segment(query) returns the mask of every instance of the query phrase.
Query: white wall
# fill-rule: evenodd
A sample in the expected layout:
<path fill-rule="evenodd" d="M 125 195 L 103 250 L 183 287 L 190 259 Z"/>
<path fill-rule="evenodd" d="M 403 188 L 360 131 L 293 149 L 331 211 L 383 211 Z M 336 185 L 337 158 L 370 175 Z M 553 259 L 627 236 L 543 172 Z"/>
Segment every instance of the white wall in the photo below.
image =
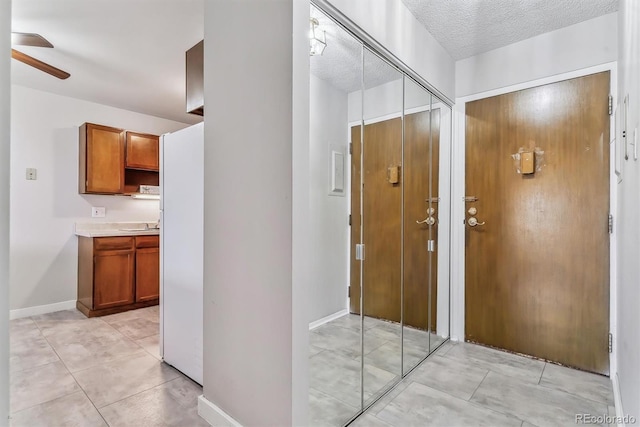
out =
<path fill-rule="evenodd" d="M 346 308 L 348 279 L 347 274 L 347 264 L 349 260 L 348 241 L 349 228 L 347 219 L 349 211 L 347 194 L 348 192 L 346 176 L 349 171 L 347 163 L 347 137 L 348 133 L 347 112 L 347 94 L 311 74 L 310 83 L 310 143 L 310 185 L 309 189 L 310 205 L 310 217 L 307 225 L 311 233 L 309 258 L 311 259 L 309 281 L 309 323 Z M 343 153 L 345 161 L 345 182 L 344 197 L 329 195 L 330 177 L 330 149 Z"/>
<path fill-rule="evenodd" d="M 612 13 L 547 33 L 475 56 L 457 61 L 455 65 L 455 87 L 456 97 L 461 97 L 584 68 L 617 60 L 617 13 Z"/>
<path fill-rule="evenodd" d="M 11 93 L 10 84 L 10 39 L 11 17 L 11 1 L 0 1 L 0 426 L 7 426 L 9 422 L 9 296 L 9 235 L 10 225 L 9 220 L 10 184 L 10 97 Z"/>
<path fill-rule="evenodd" d="M 637 305 L 640 300 L 640 269 L 640 227 L 638 221 L 638 211 L 640 211 L 640 161 L 634 161 L 632 155 L 628 161 L 623 161 L 623 178 L 618 187 L 618 207 L 619 217 L 617 223 L 618 245 L 618 311 L 617 315 L 618 335 L 615 340 L 618 369 L 618 376 L 624 413 L 640 419 L 640 327 L 640 312 Z M 632 139 L 634 131 L 640 133 L 640 3 L 636 0 L 621 0 L 619 10 L 619 82 L 618 86 L 619 102 L 628 94 L 630 102 L 627 131 Z"/>
<path fill-rule="evenodd" d="M 330 0 L 331 4 L 337 8 L 372 37 L 451 100 L 455 99 L 455 64 L 451 57 L 433 37 L 417 20 L 400 0 L 380 0 L 373 2 L 369 0 Z"/>
<path fill-rule="evenodd" d="M 204 341 L 204 396 L 201 407 L 220 414 L 213 404 L 243 425 L 306 425 L 306 379 L 308 319 L 304 314 L 307 294 L 304 281 L 309 277 L 299 259 L 309 254 L 299 252 L 299 243 L 309 239 L 301 232 L 308 217 L 308 178 L 293 159 L 308 164 L 309 71 L 308 43 L 305 34 L 308 29 L 309 2 L 301 0 L 244 0 L 219 0 L 205 3 L 205 94 L 207 115 L 205 120 Z M 269 23 L 268 37 L 264 37 L 265 23 Z"/>
<path fill-rule="evenodd" d="M 364 105 L 365 103 L 365 120 L 374 119 L 401 114 L 403 105 L 403 93 L 402 78 L 374 87 L 365 90 Z M 432 101 L 430 94 L 414 83 L 407 81 L 405 88 L 404 104 L 407 110 L 424 107 L 429 108 L 430 104 L 438 102 L 438 99 L 434 97 Z M 348 94 L 348 109 L 349 123 L 359 122 L 362 117 L 362 106 L 363 102 L 361 91 L 355 91 Z"/>
<path fill-rule="evenodd" d="M 133 200 L 124 196 L 78 195 L 78 127 L 85 121 L 132 130 L 156 134 L 177 130 L 188 125 L 180 123 L 19 86 L 13 84 L 11 104 L 11 254 L 11 310 L 75 300 L 77 289 L 77 237 L 73 234 L 75 222 L 154 221 L 159 218 L 158 201 Z M 106 206 L 106 218 L 91 219 L 91 206 Z M 37 180 L 28 182 L 25 178 L 26 167 L 37 168 Z"/>

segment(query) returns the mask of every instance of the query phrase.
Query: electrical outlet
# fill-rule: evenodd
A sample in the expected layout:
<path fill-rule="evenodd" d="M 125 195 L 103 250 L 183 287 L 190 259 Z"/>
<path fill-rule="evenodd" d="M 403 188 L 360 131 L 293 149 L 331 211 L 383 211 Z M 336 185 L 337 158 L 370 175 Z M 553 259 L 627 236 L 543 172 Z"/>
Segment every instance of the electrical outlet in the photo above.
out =
<path fill-rule="evenodd" d="M 92 207 L 92 209 L 91 216 L 95 218 L 104 218 L 106 213 L 106 208 L 104 207 Z"/>
<path fill-rule="evenodd" d="M 35 168 L 27 168 L 26 171 L 26 179 L 29 180 L 36 180 L 37 178 L 37 169 Z"/>

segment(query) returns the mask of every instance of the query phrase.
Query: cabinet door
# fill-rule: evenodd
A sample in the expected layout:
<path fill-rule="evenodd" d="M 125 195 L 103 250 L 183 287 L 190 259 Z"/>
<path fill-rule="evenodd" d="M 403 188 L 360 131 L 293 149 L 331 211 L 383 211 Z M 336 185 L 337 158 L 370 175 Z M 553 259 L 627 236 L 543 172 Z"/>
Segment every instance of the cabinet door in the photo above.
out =
<path fill-rule="evenodd" d="M 127 250 L 124 251 L 96 252 L 94 256 L 94 309 L 100 309 L 130 304 L 134 303 L 134 284 L 135 250 Z"/>
<path fill-rule="evenodd" d="M 125 160 L 123 131 L 119 129 L 87 123 L 84 127 L 84 139 L 81 131 L 81 166 L 81 177 L 83 167 L 82 160 L 84 155 L 86 171 L 84 192 L 81 185 L 81 192 L 86 193 L 118 194 L 124 192 L 124 160 Z"/>
<path fill-rule="evenodd" d="M 126 168 L 159 171 L 159 137 L 155 135 L 142 134 L 133 132 L 126 132 Z"/>
<path fill-rule="evenodd" d="M 159 298 L 159 276 L 160 272 L 159 247 L 153 248 L 138 248 L 136 252 L 136 302 L 148 301 Z"/>

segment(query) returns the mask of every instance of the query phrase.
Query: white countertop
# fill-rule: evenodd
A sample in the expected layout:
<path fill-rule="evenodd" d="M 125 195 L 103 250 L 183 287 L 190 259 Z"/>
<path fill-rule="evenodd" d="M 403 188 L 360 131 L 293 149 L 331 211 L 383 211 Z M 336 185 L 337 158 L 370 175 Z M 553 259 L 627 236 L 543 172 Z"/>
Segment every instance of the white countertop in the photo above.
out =
<path fill-rule="evenodd" d="M 147 222 L 125 222 L 103 223 L 75 223 L 75 235 L 92 238 L 96 237 L 136 236 L 141 235 L 159 235 L 160 230 L 157 228 L 145 229 L 145 225 L 151 227 L 155 227 L 158 223 L 155 221 L 151 221 Z"/>

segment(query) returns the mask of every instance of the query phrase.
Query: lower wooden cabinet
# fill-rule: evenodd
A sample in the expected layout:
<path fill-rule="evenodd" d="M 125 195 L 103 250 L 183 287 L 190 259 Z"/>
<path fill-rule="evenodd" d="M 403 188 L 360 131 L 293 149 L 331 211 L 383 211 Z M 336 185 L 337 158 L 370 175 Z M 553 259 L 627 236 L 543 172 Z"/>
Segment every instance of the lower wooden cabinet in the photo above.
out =
<path fill-rule="evenodd" d="M 159 299 L 159 272 L 160 268 L 159 253 L 159 240 L 157 236 L 138 236 L 136 239 L 136 246 L 135 301 L 139 302 Z"/>
<path fill-rule="evenodd" d="M 89 317 L 104 315 L 157 304 L 159 300 L 159 236 L 98 237 L 92 238 L 78 236 L 78 295 L 77 308 Z"/>

